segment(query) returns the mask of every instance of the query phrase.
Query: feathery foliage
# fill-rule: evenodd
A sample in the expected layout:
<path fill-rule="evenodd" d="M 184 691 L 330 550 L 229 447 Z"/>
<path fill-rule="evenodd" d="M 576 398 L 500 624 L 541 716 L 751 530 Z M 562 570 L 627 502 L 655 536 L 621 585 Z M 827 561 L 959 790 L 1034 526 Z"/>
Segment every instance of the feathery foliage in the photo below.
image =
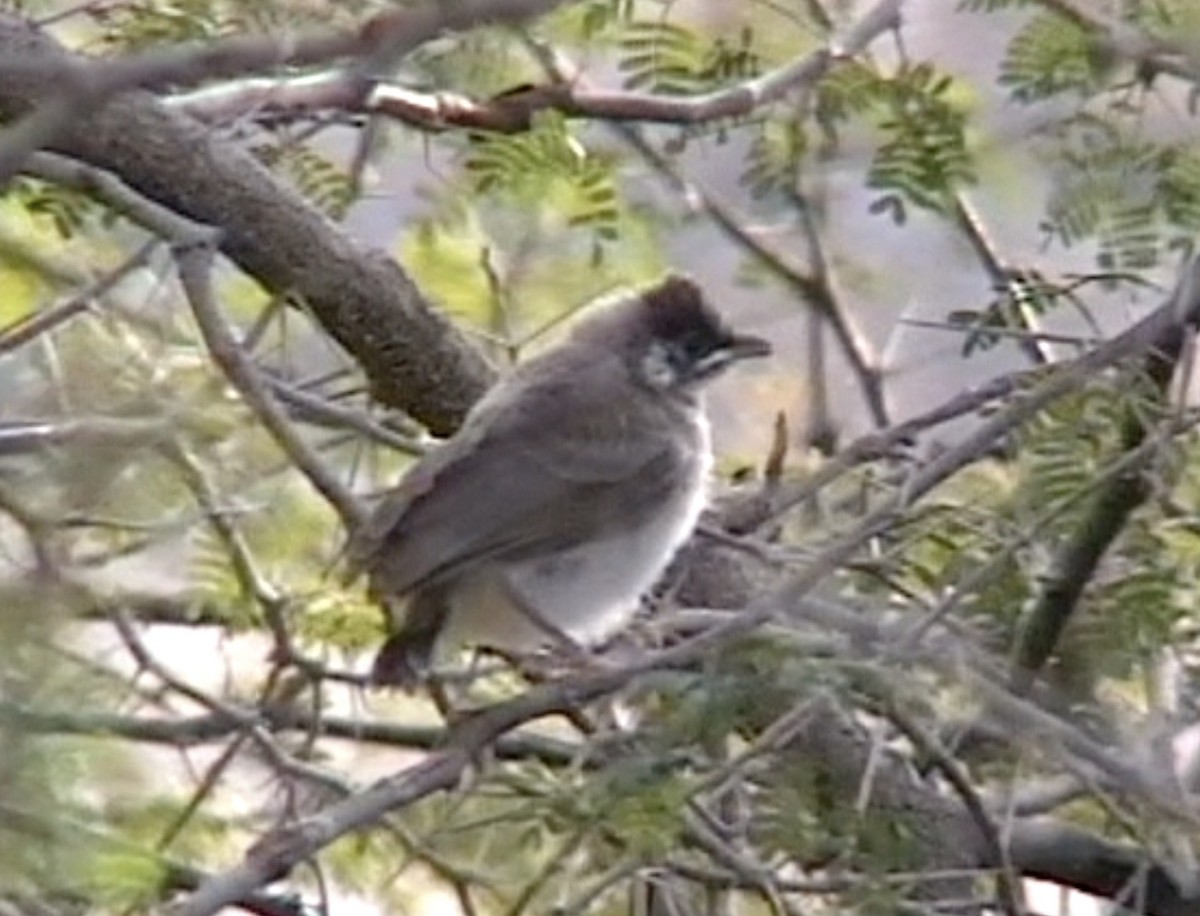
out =
<path fill-rule="evenodd" d="M 1200 697 L 1200 438 L 1183 371 L 1167 392 L 1143 379 L 1145 355 L 1115 360 L 965 452 L 969 437 L 1041 395 L 1058 369 L 1040 365 L 984 404 L 917 430 L 878 428 L 964 399 L 986 376 L 1020 369 L 1032 341 L 1063 361 L 1089 351 L 1163 298 L 1200 225 L 1195 87 L 1181 85 L 1194 62 L 1200 5 L 1184 0 L 1116 5 L 1114 21 L 1144 40 L 1136 57 L 1088 10 L 1020 0 L 962 0 L 952 19 L 876 27 L 865 49 L 852 46 L 863 4 L 584 0 L 527 23 L 443 31 L 371 76 L 426 94 L 437 125 L 364 112 L 252 107 L 206 130 L 205 143 L 249 149 L 279 182 L 213 275 L 216 306 L 258 391 L 220 365 L 174 272 L 173 250 L 95 197 L 22 175 L 0 189 L 0 841 L 0 912 L 162 913 L 205 878 L 265 849 L 289 827 L 375 785 L 397 792 L 452 771 L 451 786 L 383 812 L 262 889 L 270 913 L 338 912 L 352 897 L 383 911 L 620 914 L 643 911 L 907 913 L 945 905 L 1007 911 L 968 796 L 1000 800 L 1014 871 L 1041 874 L 1046 863 L 1020 860 L 1027 795 L 1098 848 L 1140 904 L 1194 858 L 1189 827 L 1162 810 L 1177 713 Z M 237 266 L 271 253 L 282 218 L 300 212 L 345 234 L 305 249 L 300 267 L 374 266 L 389 248 L 403 268 L 403 312 L 437 308 L 447 321 L 408 325 L 421 346 L 439 347 L 452 325 L 503 369 L 540 350 L 594 297 L 686 269 L 739 329 L 762 321 L 778 353 L 771 365 L 713 392 L 718 467 L 710 535 L 699 539 L 601 664 L 616 666 L 687 638 L 727 606 L 758 608 L 795 574 L 805 577 L 762 628 L 718 643 L 697 661 L 640 674 L 606 700 L 583 703 L 567 688 L 553 715 L 507 731 L 460 770 L 459 742 L 486 721 L 464 712 L 596 673 L 566 650 L 527 660 L 522 674 L 486 654 L 450 660 L 441 685 L 461 708 L 449 731 L 426 690 L 411 696 L 367 686 L 365 668 L 400 606 L 381 607 L 359 583 L 342 584 L 343 524 L 297 467 L 296 442 L 363 498 L 375 499 L 430 444 L 413 419 L 382 404 L 353 347 L 386 323 L 356 286 L 322 312 L 306 269 L 293 287 L 267 289 Z M 6 8 L 67 18 L 55 34 L 96 53 L 186 55 L 183 44 L 340 30 L 347 47 L 404 6 L 371 1 L 142 0 L 115 4 L 5 3 Z M 1059 572 L 1088 543 L 1102 498 L 1127 484 L 1138 498 L 1076 581 L 1078 597 L 1042 671 L 997 714 L 987 699 L 1009 691 L 1014 650 Z M 569 114 L 547 106 L 510 133 L 460 127 L 455 118 L 559 79 L 579 90 Z M 880 432 L 831 460 L 807 452 L 795 415 L 821 413 L 848 438 Z M 677 107 L 722 90 L 749 101 L 737 115 L 696 124 Z M 291 75 L 363 75 L 344 59 L 268 71 L 287 90 Z M 606 123 L 585 110 L 594 98 L 671 116 Z M 897 319 L 917 312 L 940 327 L 907 351 Z M 765 101 L 756 94 L 803 63 L 812 77 Z M 128 185 L 149 197 L 190 178 L 168 174 Z M 1068 805 L 1026 791 L 1076 778 Z M 295 437 L 285 448 L 266 426 L 264 402 Z M 439 393 L 462 382 L 448 364 L 427 381 Z M 874 383 L 886 418 L 857 400 Z M 388 339 L 404 372 L 411 341 Z M 733 489 L 723 470 L 750 467 Z M 1037 724 L 1059 716 L 1053 741 Z"/>

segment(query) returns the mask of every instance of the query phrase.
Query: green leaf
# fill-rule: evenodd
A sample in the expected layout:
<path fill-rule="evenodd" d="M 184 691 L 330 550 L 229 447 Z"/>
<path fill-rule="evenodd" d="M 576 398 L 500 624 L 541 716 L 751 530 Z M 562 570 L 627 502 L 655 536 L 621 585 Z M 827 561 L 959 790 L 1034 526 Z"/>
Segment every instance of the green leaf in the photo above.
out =
<path fill-rule="evenodd" d="M 382 612 L 375 604 L 352 599 L 348 594 L 326 593 L 312 599 L 296 617 L 296 635 L 303 644 L 336 649 L 350 653 L 361 653 L 378 646 L 384 637 Z"/>
<path fill-rule="evenodd" d="M 298 191 L 308 200 L 332 218 L 341 219 L 355 199 L 355 188 L 350 175 L 342 168 L 309 146 L 285 140 L 277 144 L 261 144 L 251 150 L 267 166 L 291 179 Z"/>
<path fill-rule="evenodd" d="M 868 186 L 885 191 L 871 212 L 890 212 L 898 222 L 903 220 L 903 209 L 892 202 L 897 198 L 921 208 L 941 212 L 947 211 L 956 190 L 975 181 L 974 163 L 967 149 L 964 128 L 966 114 L 947 98 L 951 83 L 937 75 L 930 66 L 920 65 L 903 69 L 887 86 L 887 93 L 883 95 L 885 116 L 879 125 L 886 138 L 877 150 L 868 174 Z"/>
<path fill-rule="evenodd" d="M 686 94 L 701 91 L 706 84 L 704 73 L 707 49 L 703 40 L 691 30 L 666 21 L 644 21 L 628 23 L 619 43 L 621 55 L 617 65 L 625 77 L 625 86 L 630 89 L 642 89 L 663 94 Z"/>
<path fill-rule="evenodd" d="M 807 150 L 807 136 L 800 120 L 793 118 L 781 119 L 768 119 L 760 123 L 758 133 L 754 138 L 746 157 L 747 165 L 740 182 L 756 197 L 761 198 L 790 190 L 794 186 L 799 168 Z"/>
<path fill-rule="evenodd" d="M 166 874 L 165 866 L 149 855 L 120 849 L 107 849 L 96 852 L 91 858 L 86 877 L 89 896 L 99 904 L 117 909 L 152 902 L 159 897 Z"/>
<path fill-rule="evenodd" d="M 1000 83 L 1010 87 L 1012 97 L 1018 102 L 1028 103 L 1068 91 L 1088 94 L 1098 86 L 1106 61 L 1096 37 L 1071 20 L 1053 13 L 1043 13 L 1030 20 L 1009 43 L 1004 61 L 1001 66 Z"/>
<path fill-rule="evenodd" d="M 600 241 L 613 241 L 619 233 L 620 217 L 617 187 L 609 164 L 590 153 L 569 129 L 564 118 L 552 113 L 538 117 L 531 131 L 515 135 L 483 134 L 475 136 L 463 165 L 477 194 L 494 196 L 525 206 L 544 206 L 551 202 L 559 208 L 569 226 L 592 230 Z"/>

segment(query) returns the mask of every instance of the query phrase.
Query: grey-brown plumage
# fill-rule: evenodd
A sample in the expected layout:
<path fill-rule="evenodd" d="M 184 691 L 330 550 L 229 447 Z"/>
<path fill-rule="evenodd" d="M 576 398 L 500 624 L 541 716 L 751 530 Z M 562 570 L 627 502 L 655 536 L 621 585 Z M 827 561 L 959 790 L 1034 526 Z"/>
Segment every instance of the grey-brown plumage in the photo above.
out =
<path fill-rule="evenodd" d="M 710 434 L 697 388 L 735 360 L 770 352 L 766 342 L 730 332 L 690 280 L 674 277 L 651 289 L 589 312 L 565 342 L 520 365 L 477 404 L 455 436 L 419 461 L 350 541 L 347 554 L 351 576 L 367 572 L 373 594 L 391 609 L 395 630 L 376 659 L 374 677 L 380 683 L 409 684 L 423 672 L 436 652 L 467 644 L 523 651 L 566 637 L 584 644 L 603 639 L 623 624 L 693 528 L 703 506 L 705 483 L 711 462 Z"/>

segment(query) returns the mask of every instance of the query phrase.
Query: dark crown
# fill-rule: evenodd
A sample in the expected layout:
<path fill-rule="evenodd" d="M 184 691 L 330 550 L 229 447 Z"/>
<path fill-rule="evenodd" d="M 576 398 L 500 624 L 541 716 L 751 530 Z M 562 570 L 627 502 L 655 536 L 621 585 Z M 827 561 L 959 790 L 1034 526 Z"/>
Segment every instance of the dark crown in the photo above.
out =
<path fill-rule="evenodd" d="M 698 337 L 709 337 L 714 343 L 727 339 L 729 333 L 717 312 L 707 304 L 698 286 L 690 279 L 678 276 L 670 276 L 659 284 L 643 292 L 641 296 L 652 335 L 659 339 L 670 341 L 681 341 Z"/>

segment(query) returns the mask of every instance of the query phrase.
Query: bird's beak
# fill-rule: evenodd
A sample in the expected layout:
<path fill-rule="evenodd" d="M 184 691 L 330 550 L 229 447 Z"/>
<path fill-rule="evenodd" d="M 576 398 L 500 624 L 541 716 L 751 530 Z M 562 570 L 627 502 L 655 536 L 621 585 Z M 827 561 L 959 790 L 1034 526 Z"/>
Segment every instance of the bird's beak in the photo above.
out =
<path fill-rule="evenodd" d="M 772 354 L 772 346 L 767 340 L 749 335 L 734 335 L 726 349 L 729 361 L 735 361 L 752 358 L 764 357 Z"/>
<path fill-rule="evenodd" d="M 732 334 L 724 339 L 719 347 L 698 361 L 693 369 L 691 380 L 695 381 L 710 378 L 737 362 L 745 359 L 766 356 L 772 352 L 772 347 L 766 340 L 752 336 Z"/>

